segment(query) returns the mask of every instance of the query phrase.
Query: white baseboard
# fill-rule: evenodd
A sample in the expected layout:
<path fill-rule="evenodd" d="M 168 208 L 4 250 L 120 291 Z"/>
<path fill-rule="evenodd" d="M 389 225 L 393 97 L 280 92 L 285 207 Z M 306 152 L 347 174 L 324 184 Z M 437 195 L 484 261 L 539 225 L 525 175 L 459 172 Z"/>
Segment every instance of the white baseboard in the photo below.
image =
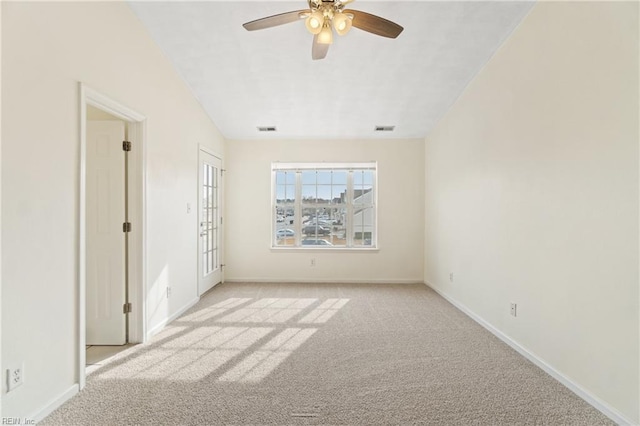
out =
<path fill-rule="evenodd" d="M 180 316 L 197 303 L 198 303 L 201 298 L 197 297 L 193 299 L 180 309 L 170 316 L 162 321 L 147 332 L 147 336 L 146 337 L 147 341 L 153 336 L 158 333 L 168 324 Z"/>
<path fill-rule="evenodd" d="M 429 283 L 425 282 L 424 284 L 436 292 L 454 306 L 522 355 L 577 395 L 613 421 L 620 425 L 633 425 L 637 424 L 629 420 L 622 414 L 605 402 L 590 393 L 557 370 L 545 361 L 521 345 L 476 314 L 464 305 Z"/>
<path fill-rule="evenodd" d="M 334 284 L 338 283 L 351 284 L 365 284 L 369 283 L 376 284 L 424 284 L 423 280 L 399 279 L 311 279 L 307 278 L 293 279 L 288 278 L 286 279 L 276 279 L 254 278 L 226 278 L 224 283 L 298 283 L 321 284 Z"/>
<path fill-rule="evenodd" d="M 30 417 L 26 417 L 31 420 L 33 420 L 37 424 L 45 418 L 55 410 L 67 401 L 76 395 L 79 391 L 79 384 L 75 384 L 60 395 L 51 401 L 44 407 Z"/>

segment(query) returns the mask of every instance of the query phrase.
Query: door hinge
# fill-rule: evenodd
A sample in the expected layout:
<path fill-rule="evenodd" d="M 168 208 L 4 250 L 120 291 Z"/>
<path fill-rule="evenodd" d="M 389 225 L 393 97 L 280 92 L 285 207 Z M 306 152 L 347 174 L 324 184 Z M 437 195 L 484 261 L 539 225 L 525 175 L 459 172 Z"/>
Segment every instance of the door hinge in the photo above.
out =
<path fill-rule="evenodd" d="M 123 232 L 131 232 L 131 223 L 129 222 L 124 222 L 123 225 Z"/>
<path fill-rule="evenodd" d="M 132 305 L 129 301 L 129 303 L 125 303 L 123 306 L 123 312 L 124 314 L 131 313 L 132 311 Z"/>
<path fill-rule="evenodd" d="M 131 151 L 132 147 L 132 143 L 129 141 L 123 141 L 122 146 L 123 147 L 123 151 L 127 151 L 125 152 Z"/>

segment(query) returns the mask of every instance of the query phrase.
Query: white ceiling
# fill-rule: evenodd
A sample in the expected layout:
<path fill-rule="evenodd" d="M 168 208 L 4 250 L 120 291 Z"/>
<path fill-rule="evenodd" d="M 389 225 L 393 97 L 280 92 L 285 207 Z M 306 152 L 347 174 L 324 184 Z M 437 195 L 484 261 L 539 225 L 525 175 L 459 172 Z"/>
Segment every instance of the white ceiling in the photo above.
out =
<path fill-rule="evenodd" d="M 384 17 L 403 26 L 405 31 L 396 39 L 386 39 L 354 28 L 344 37 L 335 36 L 326 59 L 317 61 L 311 59 L 312 36 L 306 30 L 303 21 L 254 32 L 246 31 L 241 24 L 266 16 L 306 8 L 306 1 L 275 1 L 190 2 L 130 2 L 131 7 L 192 90 L 223 135 L 229 139 L 277 138 L 282 139 L 424 138 L 447 111 L 468 84 L 528 12 L 533 2 L 381 1 L 363 0 L 352 3 L 348 7 Z M 395 132 L 374 132 L 375 125 L 395 125 Z M 256 126 L 277 126 L 276 133 L 258 133 Z"/>

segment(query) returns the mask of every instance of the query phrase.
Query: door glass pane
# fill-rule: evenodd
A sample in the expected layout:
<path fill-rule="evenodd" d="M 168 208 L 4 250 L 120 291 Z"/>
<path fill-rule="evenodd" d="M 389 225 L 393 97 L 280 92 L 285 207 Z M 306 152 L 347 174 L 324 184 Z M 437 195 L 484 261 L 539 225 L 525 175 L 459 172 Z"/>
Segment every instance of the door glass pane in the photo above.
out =
<path fill-rule="evenodd" d="M 218 182 L 218 169 L 206 163 L 203 167 L 203 185 L 202 220 L 200 230 L 201 245 L 203 253 L 203 276 L 209 274 L 214 268 L 213 250 L 217 248 L 216 233 L 214 230 L 217 226 L 217 206 L 218 190 L 217 186 Z"/>

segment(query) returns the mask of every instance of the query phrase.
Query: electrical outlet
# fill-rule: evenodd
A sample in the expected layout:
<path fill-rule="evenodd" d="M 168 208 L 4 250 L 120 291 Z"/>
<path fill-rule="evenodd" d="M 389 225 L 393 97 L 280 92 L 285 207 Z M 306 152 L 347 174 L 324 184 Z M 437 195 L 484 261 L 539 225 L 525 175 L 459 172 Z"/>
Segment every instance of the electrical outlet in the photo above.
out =
<path fill-rule="evenodd" d="M 311 258 L 310 261 L 310 267 L 315 267 L 316 265 L 316 260 L 315 258 Z"/>
<path fill-rule="evenodd" d="M 7 369 L 7 393 L 13 390 L 24 383 L 24 364 L 20 364 L 22 365 L 12 367 Z"/>
<path fill-rule="evenodd" d="M 510 315 L 514 317 L 518 316 L 517 315 L 517 304 L 513 302 L 511 302 L 510 305 Z"/>
<path fill-rule="evenodd" d="M 168 299 L 171 295 L 171 287 L 168 286 L 166 289 L 167 295 L 167 297 Z"/>
<path fill-rule="evenodd" d="M 453 282 L 454 280 L 454 275 L 452 271 L 449 275 L 450 282 Z"/>

